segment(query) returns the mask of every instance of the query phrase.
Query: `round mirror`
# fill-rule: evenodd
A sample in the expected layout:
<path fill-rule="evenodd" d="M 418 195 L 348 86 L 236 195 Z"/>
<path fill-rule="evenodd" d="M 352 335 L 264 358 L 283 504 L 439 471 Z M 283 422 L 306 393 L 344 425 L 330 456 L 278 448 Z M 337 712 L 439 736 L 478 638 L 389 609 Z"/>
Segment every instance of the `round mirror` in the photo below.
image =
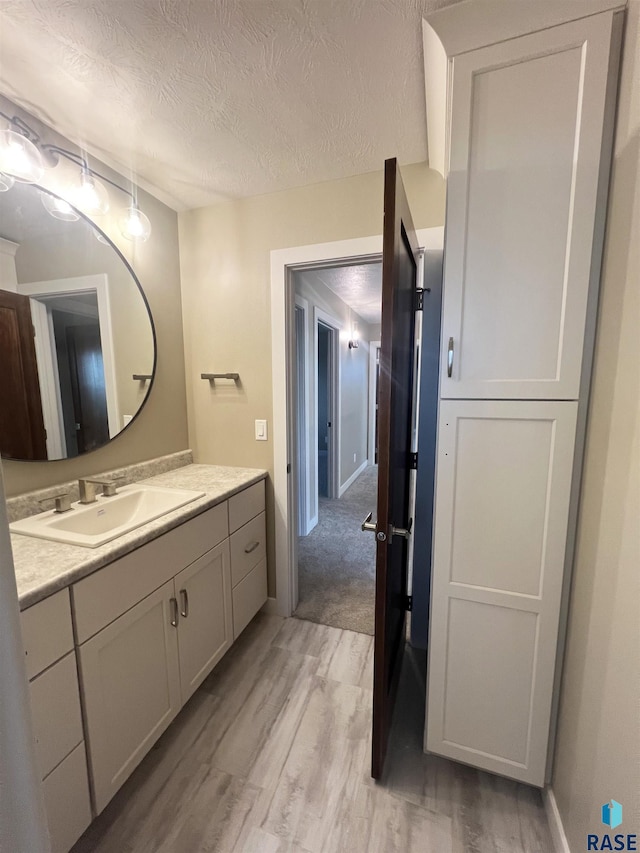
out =
<path fill-rule="evenodd" d="M 69 458 L 97 449 L 119 434 L 141 410 L 152 385 L 156 357 L 155 334 L 149 307 L 138 280 L 122 254 L 92 222 L 64 200 L 36 186 L 18 183 L 0 195 L 0 451 L 3 457 L 22 460 L 53 460 Z"/>

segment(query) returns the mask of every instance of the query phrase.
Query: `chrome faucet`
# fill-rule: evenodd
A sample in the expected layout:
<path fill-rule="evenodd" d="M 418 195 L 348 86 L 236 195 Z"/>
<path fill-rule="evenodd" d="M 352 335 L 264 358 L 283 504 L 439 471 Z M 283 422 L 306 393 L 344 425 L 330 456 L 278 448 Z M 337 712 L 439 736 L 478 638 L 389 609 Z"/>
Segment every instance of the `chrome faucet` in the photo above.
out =
<path fill-rule="evenodd" d="M 96 501 L 97 490 L 101 487 L 103 496 L 108 497 L 117 495 L 117 484 L 125 478 L 122 477 L 112 479 L 100 478 L 80 478 L 78 481 L 80 500 L 80 504 L 90 504 Z"/>

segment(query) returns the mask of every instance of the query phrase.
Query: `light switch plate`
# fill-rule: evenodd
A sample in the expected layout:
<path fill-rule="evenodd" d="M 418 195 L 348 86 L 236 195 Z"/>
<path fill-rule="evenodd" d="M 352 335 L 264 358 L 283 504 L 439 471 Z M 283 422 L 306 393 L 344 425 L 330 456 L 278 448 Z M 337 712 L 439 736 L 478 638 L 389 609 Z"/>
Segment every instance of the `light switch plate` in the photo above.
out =
<path fill-rule="evenodd" d="M 255 419 L 255 439 L 259 441 L 267 441 L 267 421 L 262 419 Z"/>

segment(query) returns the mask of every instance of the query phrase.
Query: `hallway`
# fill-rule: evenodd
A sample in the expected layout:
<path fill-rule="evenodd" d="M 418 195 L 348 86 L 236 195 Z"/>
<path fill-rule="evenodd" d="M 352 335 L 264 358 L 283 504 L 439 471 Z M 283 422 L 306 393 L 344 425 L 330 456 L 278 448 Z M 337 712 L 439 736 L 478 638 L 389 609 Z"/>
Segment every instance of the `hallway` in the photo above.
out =
<path fill-rule="evenodd" d="M 190 701 L 174 723 L 75 847 L 73 853 L 302 853 L 548 853 L 553 847 L 538 790 L 422 753 L 421 742 L 425 692 L 423 656 L 407 652 L 385 778 L 378 785 L 369 777 L 370 757 L 372 638 L 303 621 L 259 614 Z"/>
<path fill-rule="evenodd" d="M 334 627 L 374 635 L 375 571 L 375 537 L 361 532 L 361 523 L 369 512 L 375 513 L 377 501 L 377 466 L 369 466 L 339 500 L 319 497 L 319 522 L 309 535 L 299 539 L 298 565 L 299 581 L 299 604 L 294 617 Z"/>

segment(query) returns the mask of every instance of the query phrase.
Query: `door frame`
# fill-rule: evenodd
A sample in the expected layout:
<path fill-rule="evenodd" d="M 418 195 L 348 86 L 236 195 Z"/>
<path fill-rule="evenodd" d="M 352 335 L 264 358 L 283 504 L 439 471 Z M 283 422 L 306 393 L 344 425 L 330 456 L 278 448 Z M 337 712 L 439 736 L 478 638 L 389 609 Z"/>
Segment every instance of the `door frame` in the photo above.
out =
<path fill-rule="evenodd" d="M 345 265 L 380 260 L 382 255 L 382 235 L 272 250 L 270 254 L 271 282 L 271 339 L 272 361 L 273 427 L 273 470 L 277 613 L 282 616 L 290 616 L 297 605 L 296 561 L 297 543 L 297 525 L 290 522 L 297 511 L 297 482 L 295 432 L 289 429 L 295 422 L 295 378 L 289 366 L 288 356 L 293 348 L 295 296 L 292 275 L 294 270 L 306 267 Z M 416 233 L 421 247 L 428 249 L 442 249 L 444 242 L 444 225 L 430 228 L 418 229 Z"/>
<path fill-rule="evenodd" d="M 311 498 L 311 462 L 308 450 L 308 438 L 310 413 L 309 351 L 309 301 L 295 293 L 295 308 L 302 312 L 303 326 L 300 340 L 296 340 L 296 363 L 297 367 L 296 410 L 297 450 L 296 459 L 299 532 L 300 537 L 308 535 L 317 523 L 317 510 L 314 514 L 314 503 Z M 304 465 L 298 464 L 302 458 Z M 302 385 L 302 394 L 299 393 Z"/>
<path fill-rule="evenodd" d="M 84 292 L 95 292 L 97 297 L 99 325 L 103 359 L 109 435 L 111 439 L 122 430 L 118 400 L 115 361 L 115 353 L 108 278 L 106 274 L 99 273 L 90 275 L 25 283 L 17 285 L 17 292 L 35 299 L 39 297 L 73 294 Z M 51 339 L 44 343 L 43 353 L 47 348 L 53 353 L 56 347 Z M 51 327 L 40 324 L 38 330 L 45 334 L 48 330 L 51 335 Z M 53 411 L 49 411 L 53 422 Z"/>
<path fill-rule="evenodd" d="M 369 385 L 368 408 L 368 465 L 375 465 L 375 451 L 376 397 L 377 384 L 376 377 L 376 363 L 377 365 L 376 353 L 382 342 L 379 340 L 369 342 Z"/>
<path fill-rule="evenodd" d="M 328 447 L 328 474 L 327 493 L 329 498 L 336 500 L 339 496 L 341 481 L 340 449 L 341 441 L 341 404 L 340 399 L 341 377 L 341 369 L 339 348 L 340 334 L 344 326 L 342 322 L 318 307 L 314 306 L 313 364 L 314 368 L 314 408 L 313 413 L 314 435 L 314 454 L 316 497 L 315 505 L 317 519 L 319 511 L 319 477 L 318 444 L 319 435 L 318 426 L 318 372 L 319 368 L 318 349 L 319 323 L 330 329 L 330 362 L 328 367 L 330 378 L 330 413 L 332 425 Z"/>

